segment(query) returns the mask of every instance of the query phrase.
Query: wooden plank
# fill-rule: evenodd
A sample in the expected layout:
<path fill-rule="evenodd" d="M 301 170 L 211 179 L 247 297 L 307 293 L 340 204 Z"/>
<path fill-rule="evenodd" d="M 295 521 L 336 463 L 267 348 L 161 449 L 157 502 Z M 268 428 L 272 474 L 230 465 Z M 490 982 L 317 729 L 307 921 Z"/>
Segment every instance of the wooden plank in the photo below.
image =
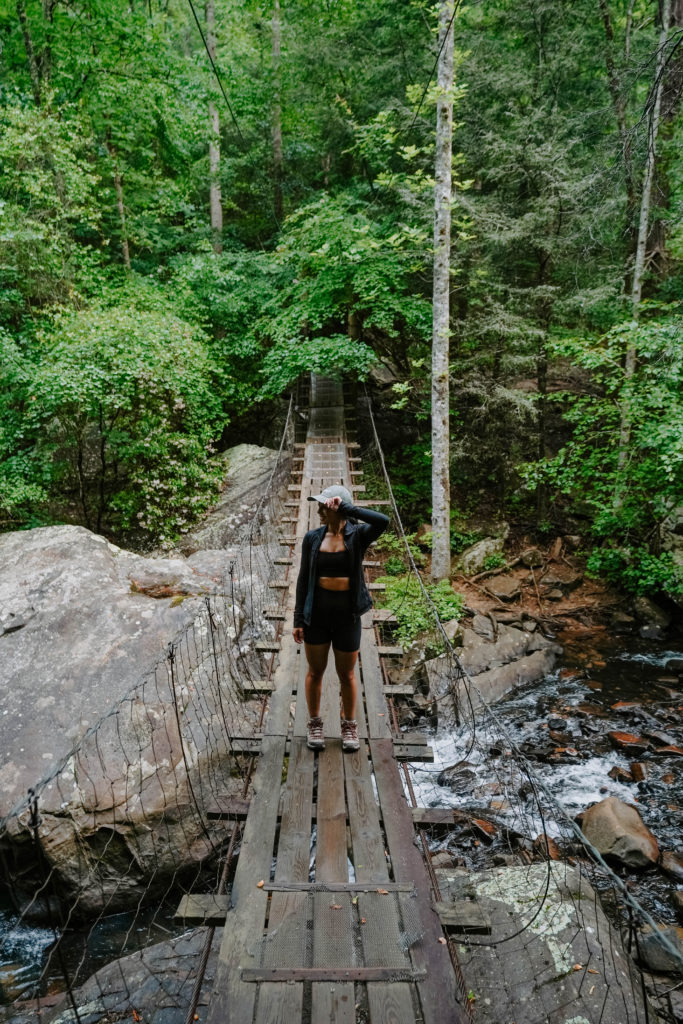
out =
<path fill-rule="evenodd" d="M 291 584 L 287 581 L 272 581 L 267 584 L 270 589 L 288 590 Z"/>
<path fill-rule="evenodd" d="M 402 978 L 409 980 L 426 978 L 428 972 L 424 969 L 409 969 L 373 967 L 347 967 L 339 968 L 311 967 L 307 968 L 249 968 L 241 970 L 242 979 L 247 982 L 307 981 L 317 983 L 326 981 L 341 982 L 357 980 L 363 982 L 381 981 Z M 401 1012 L 398 1017 L 395 1010 L 391 1015 L 371 1019 L 394 1024 L 415 1024 L 415 1018 L 411 1004 L 409 1017 L 405 1012 L 406 1007 L 397 1002 L 396 1009 Z M 345 1007 L 343 1018 L 340 1014 L 341 1006 L 335 1016 L 322 1018 L 317 1016 L 312 1018 L 317 1024 L 323 1020 L 337 1023 L 347 1019 L 352 1021 L 356 1020 L 354 1007 L 353 1016 L 349 1016 Z M 291 1018 L 278 1017 L 277 1020 L 292 1024 Z"/>
<path fill-rule="evenodd" d="M 267 620 L 278 621 L 284 621 L 286 617 L 285 613 L 282 611 L 272 611 L 268 610 L 264 612 L 264 616 Z"/>
<path fill-rule="evenodd" d="M 318 756 L 317 837 L 315 868 L 315 877 L 318 882 L 348 882 L 346 835 L 346 807 L 344 791 L 344 757 L 339 739 L 329 739 L 324 752 Z M 354 1024 L 356 1018 L 353 982 L 339 982 L 334 993 L 330 988 L 328 977 L 327 982 L 321 981 L 313 984 L 311 992 L 312 1002 L 311 1017 L 313 1022 L 334 1020 L 339 1024 Z M 317 903 L 317 924 L 323 928 L 327 922 L 332 927 L 337 923 L 333 920 L 326 922 L 322 907 Z M 317 937 L 314 930 L 314 955 L 322 955 L 322 934 Z M 346 910 L 334 911 L 328 908 L 328 914 L 350 913 L 350 896 Z M 351 941 L 351 932 L 348 928 L 348 940 Z"/>
<path fill-rule="evenodd" d="M 411 745 L 395 742 L 393 746 L 394 754 L 395 759 L 399 761 L 430 763 L 434 763 L 434 753 L 431 747 L 423 745 Z"/>
<path fill-rule="evenodd" d="M 378 646 L 377 650 L 379 657 L 402 657 L 404 653 L 404 650 L 402 646 Z"/>
<path fill-rule="evenodd" d="M 257 952 L 253 941 L 261 932 L 265 918 L 268 896 L 257 886 L 258 881 L 269 877 L 277 819 L 282 761 L 285 747 L 285 736 L 273 735 L 264 737 L 264 757 L 260 759 L 254 779 L 251 810 L 246 823 L 232 891 L 231 927 L 224 929 L 216 970 L 215 983 L 207 1013 L 206 1024 L 225 1024 L 226 1020 L 241 1021 L 252 1021 L 257 987 L 241 981 L 240 968 L 255 965 L 253 959 Z"/>
<path fill-rule="evenodd" d="M 245 820 L 247 816 L 251 801 L 247 799 L 231 796 L 217 797 L 214 802 L 206 805 L 205 808 L 208 818 L 225 820 L 238 821 Z"/>
<path fill-rule="evenodd" d="M 174 916 L 178 920 L 189 926 L 199 926 L 212 925 L 223 926 L 230 907 L 231 898 L 229 894 L 222 895 L 212 894 L 187 894 L 182 897 Z"/>
<path fill-rule="evenodd" d="M 292 559 L 288 558 L 277 558 L 273 560 L 275 565 L 280 565 L 291 566 L 293 563 Z"/>
<path fill-rule="evenodd" d="M 374 609 L 372 612 L 372 619 L 373 623 L 383 623 L 394 624 L 398 621 L 391 609 Z"/>
<path fill-rule="evenodd" d="M 379 583 L 369 583 L 367 585 L 369 592 L 382 592 L 386 591 L 386 585 Z"/>
<path fill-rule="evenodd" d="M 366 613 L 363 617 L 363 626 L 361 634 L 360 661 L 368 720 L 368 736 L 389 738 L 391 734 L 389 712 L 383 693 L 384 680 L 374 640 L 374 629 L 371 624 L 371 613 Z"/>
<path fill-rule="evenodd" d="M 393 755 L 393 743 L 386 739 L 371 739 L 370 746 L 379 798 L 394 874 L 396 881 L 414 882 L 418 895 L 418 902 L 423 940 L 412 949 L 415 967 L 428 969 L 427 981 L 417 984 L 425 1024 L 467 1024 L 464 1010 L 458 1005 L 455 975 L 446 946 L 439 942 L 443 932 L 438 916 L 431 906 L 432 892 L 428 873 L 422 857 L 413 843 L 412 815 L 404 795 L 402 783 Z"/>
<path fill-rule="evenodd" d="M 414 684 L 390 684 L 383 686 L 383 692 L 385 697 L 409 697 L 415 695 L 415 688 Z"/>
<path fill-rule="evenodd" d="M 272 693 L 275 687 L 273 681 L 265 680 L 245 680 L 242 684 L 242 690 L 244 695 L 248 697 L 264 694 Z"/>
<path fill-rule="evenodd" d="M 392 506 L 392 501 L 385 499 L 372 499 L 363 497 L 363 506 Z"/>
<path fill-rule="evenodd" d="M 376 560 L 364 560 L 362 563 L 363 568 L 377 568 L 381 567 L 381 562 Z"/>
<path fill-rule="evenodd" d="M 283 802 L 276 864 L 275 881 L 304 881 L 308 879 L 314 760 L 303 739 L 293 738 Z M 307 938 L 305 893 L 276 891 L 271 900 L 268 928 L 269 936 L 280 929 L 283 934 L 275 936 L 278 943 L 278 962 L 282 963 L 282 944 L 292 958 L 290 964 L 296 967 L 304 964 Z M 270 1024 L 274 1021 L 290 1024 L 301 1019 L 303 1000 L 303 984 L 287 984 L 285 979 L 281 984 L 269 984 L 259 991 L 256 1019 L 256 1024 Z"/>
<path fill-rule="evenodd" d="M 279 652 L 281 648 L 281 645 L 279 641 L 259 641 L 255 643 L 255 650 L 261 652 Z"/>
<path fill-rule="evenodd" d="M 300 492 L 301 490 L 301 484 L 288 484 L 287 487 L 288 492 Z"/>
<path fill-rule="evenodd" d="M 449 931 L 466 934 L 490 934 L 492 930 L 491 921 L 479 904 L 471 900 L 462 900 L 454 903 L 438 902 L 434 903 L 434 908 L 439 916 L 442 926 Z"/>
<path fill-rule="evenodd" d="M 324 884 L 324 891 L 332 893 L 339 892 L 364 893 L 378 893 L 381 889 L 389 892 L 412 893 L 416 890 L 412 884 L 394 883 L 383 879 L 373 882 L 333 882 L 327 881 L 323 883 L 315 882 L 305 882 L 297 883 L 291 882 L 265 883 L 264 890 L 274 892 L 288 892 L 292 891 L 305 892 L 319 891 L 320 884 Z M 357 753 L 345 755 L 344 762 L 347 767 L 352 758 L 357 757 Z M 384 875 L 388 878 L 386 858 L 382 847 Z M 381 841 L 381 831 L 378 826 L 373 834 Z M 314 810 L 313 817 L 315 817 L 315 809 L 316 805 L 312 805 Z M 362 865 L 364 869 L 368 866 Z"/>

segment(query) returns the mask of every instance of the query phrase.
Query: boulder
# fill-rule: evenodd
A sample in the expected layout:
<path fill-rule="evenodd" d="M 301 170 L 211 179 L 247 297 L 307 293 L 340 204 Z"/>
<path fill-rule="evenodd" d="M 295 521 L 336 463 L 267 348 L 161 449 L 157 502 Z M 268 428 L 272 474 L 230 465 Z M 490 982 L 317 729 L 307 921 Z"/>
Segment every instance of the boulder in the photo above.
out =
<path fill-rule="evenodd" d="M 491 623 L 488 618 L 480 616 L 483 635 L 472 628 L 463 629 L 462 648 L 456 649 L 460 662 L 487 703 L 496 701 L 513 687 L 526 684 L 542 678 L 553 670 L 558 655 L 562 653 L 562 648 L 538 633 L 532 633 L 500 623 L 496 640 L 486 634 L 484 623 Z M 449 657 L 441 656 L 425 662 L 425 670 L 429 684 L 429 694 L 432 699 L 443 697 L 452 687 L 454 675 Z M 450 720 L 448 701 L 438 703 L 440 727 L 448 728 Z M 456 683 L 456 697 L 464 705 L 469 705 L 463 682 Z M 478 694 L 473 690 L 469 696 L 475 709 L 482 706 Z"/>
<path fill-rule="evenodd" d="M 224 785 L 226 794 L 235 789 L 220 705 L 233 680 L 225 672 L 223 695 L 215 687 L 215 652 L 226 665 L 239 656 L 245 672 L 252 670 L 243 609 L 220 596 L 225 566 L 215 552 L 210 575 L 182 559 L 151 559 L 121 549 L 81 527 L 61 526 L 0 535 L 0 607 L 26 623 L 0 637 L 0 682 L 5 712 L 0 718 L 0 816 L 9 815 L 0 842 L 4 857 L 24 863 L 27 894 L 32 892 L 35 864 L 24 799 L 30 786 L 38 791 L 42 843 L 49 862 L 58 874 L 60 894 L 79 901 L 79 912 L 88 913 L 111 901 L 109 912 L 139 897 L 154 876 L 155 885 L 184 866 L 195 865 L 209 854 L 212 842 L 193 800 L 203 798 L 205 786 Z M 245 701 L 240 731 L 247 736 L 256 712 Z M 211 600 L 217 652 L 211 647 L 205 600 Z M 178 642 L 173 679 L 164 652 L 171 641 Z"/>
<path fill-rule="evenodd" d="M 504 547 L 504 541 L 502 537 L 487 537 L 468 548 L 453 560 L 453 571 L 461 571 L 468 576 L 474 575 L 483 570 L 486 559 L 493 555 L 501 555 Z"/>
<path fill-rule="evenodd" d="M 187 1018 L 190 987 L 200 970 L 206 929 L 198 928 L 116 960 L 100 969 L 74 991 L 74 999 L 81 1024 L 109 1024 L 113 1021 L 140 1021 L 146 1024 L 184 1024 Z M 7 1024 L 34 1024 L 38 1018 L 42 1024 L 73 1024 L 74 1013 L 67 995 L 27 1003 L 21 1002 L 7 1011 Z M 205 979 L 200 993 L 200 1007 L 205 1008 L 212 988 L 223 929 L 219 928 L 209 956 Z"/>
<path fill-rule="evenodd" d="M 496 598 L 505 602 L 510 602 L 519 598 L 521 592 L 519 582 L 515 577 L 504 575 L 496 575 L 486 581 L 486 589 Z"/>
<path fill-rule="evenodd" d="M 528 568 L 536 568 L 542 566 L 544 563 L 545 557 L 543 552 L 537 548 L 531 548 L 521 554 L 521 564 Z"/>
<path fill-rule="evenodd" d="M 639 934 L 637 950 L 640 962 L 649 970 L 665 973 L 675 973 L 681 971 L 681 958 L 683 958 L 683 927 L 672 925 L 659 925 L 656 932 L 649 926 L 643 927 Z M 659 936 L 663 937 L 678 953 L 678 957 L 672 954 L 661 942 Z"/>
<path fill-rule="evenodd" d="M 676 890 L 673 895 L 673 902 L 679 919 L 683 920 L 683 890 Z"/>
<path fill-rule="evenodd" d="M 678 883 L 683 883 L 683 855 L 673 851 L 663 851 L 661 858 L 661 866 L 663 871 Z"/>
<path fill-rule="evenodd" d="M 278 456 L 277 451 L 251 444 L 240 444 L 217 456 L 225 466 L 225 484 L 217 504 L 204 518 L 201 523 L 184 537 L 179 545 L 179 549 L 185 556 L 206 549 L 216 550 L 224 548 L 235 542 L 244 532 L 270 481 Z M 283 481 L 279 478 L 272 486 L 279 487 Z M 283 472 L 289 469 L 288 463 L 283 463 Z"/>
<path fill-rule="evenodd" d="M 614 797 L 610 797 L 594 805 L 584 812 L 582 822 L 582 829 L 587 839 L 604 856 L 617 861 L 629 868 L 642 868 L 650 866 L 657 862 L 659 855 L 657 840 L 643 822 L 637 810 Z"/>
<path fill-rule="evenodd" d="M 458 949 L 459 960 L 467 987 L 476 994 L 475 1013 L 477 1024 L 548 1022 L 555 1024 L 585 1024 L 602 1020 L 602 1024 L 622 1024 L 626 1019 L 647 1020 L 637 973 L 618 937 L 608 923 L 596 893 L 576 867 L 552 861 L 514 866 L 507 864 L 484 871 L 440 869 L 436 872 L 443 901 L 476 906 L 477 912 L 488 919 L 491 939 L 497 942 L 493 949 L 475 935 L 471 946 L 461 934 Z M 628 1018 L 624 1014 L 624 991 L 628 991 Z"/>
<path fill-rule="evenodd" d="M 641 628 L 654 629 L 660 633 L 667 629 L 671 622 L 671 615 L 668 610 L 664 609 L 647 596 L 640 596 L 635 598 L 633 603 L 634 613 L 641 624 Z"/>

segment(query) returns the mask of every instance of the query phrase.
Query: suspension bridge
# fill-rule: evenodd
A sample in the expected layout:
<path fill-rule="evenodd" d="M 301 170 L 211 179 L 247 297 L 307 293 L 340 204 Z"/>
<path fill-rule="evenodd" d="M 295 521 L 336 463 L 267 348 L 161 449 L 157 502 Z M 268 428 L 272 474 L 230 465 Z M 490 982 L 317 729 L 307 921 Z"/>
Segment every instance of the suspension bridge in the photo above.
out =
<path fill-rule="evenodd" d="M 2 887 L 15 912 L 0 943 L 3 963 L 12 959 L 20 929 L 40 920 L 46 937 L 43 952 L 14 1001 L 5 994 L 0 1019 L 20 1024 L 37 1019 L 43 1024 L 98 1024 L 131 1017 L 146 1024 L 325 1022 L 379 1024 L 480 1021 L 488 1024 L 650 1024 L 675 989 L 680 954 L 557 802 L 464 671 L 437 617 L 422 646 L 432 652 L 429 701 L 439 722 L 435 738 L 400 728 L 400 702 L 417 700 L 418 672 L 399 684 L 395 667 L 406 664 L 391 611 L 380 607 L 364 615 L 359 663 L 359 752 L 342 752 L 339 685 L 333 667 L 326 672 L 323 693 L 326 750 L 316 754 L 306 748 L 305 657 L 291 636 L 299 548 L 317 508 L 307 497 L 336 482 L 350 488 L 358 504 L 384 507 L 392 517 L 393 549 L 404 551 L 406 588 L 434 613 L 401 525 L 370 407 L 345 396 L 342 383 L 314 376 L 299 388 L 297 406 L 305 431 L 295 435 L 292 403 L 267 491 L 230 552 L 228 573 L 216 593 L 194 597 L 192 621 L 153 667 L 0 824 Z M 469 781 L 476 766 L 487 779 L 453 802 L 430 769 L 431 743 L 446 736 L 460 759 L 455 766 Z M 641 974 L 635 964 L 647 928 L 670 964 L 670 978 Z M 97 948 L 114 915 L 126 916 L 116 954 L 98 958 Z M 364 563 L 371 589 L 381 596 L 380 563 L 371 547 Z"/>

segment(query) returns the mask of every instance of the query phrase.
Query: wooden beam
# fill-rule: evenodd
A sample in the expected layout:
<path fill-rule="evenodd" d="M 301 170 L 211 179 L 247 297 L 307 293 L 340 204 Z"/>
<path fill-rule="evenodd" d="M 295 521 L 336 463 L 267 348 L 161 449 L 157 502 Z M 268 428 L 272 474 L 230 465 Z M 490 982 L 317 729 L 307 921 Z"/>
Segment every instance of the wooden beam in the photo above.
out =
<path fill-rule="evenodd" d="M 206 809 L 207 817 L 211 819 L 238 821 L 246 819 L 251 801 L 247 799 L 231 796 L 217 798 L 215 803 L 206 805 Z"/>
<path fill-rule="evenodd" d="M 379 646 L 377 648 L 379 656 L 388 657 L 401 657 L 404 653 L 403 647 L 399 646 Z"/>
<path fill-rule="evenodd" d="M 490 934 L 492 930 L 490 919 L 477 902 L 464 900 L 453 903 L 437 902 L 433 905 L 440 918 L 442 926 L 449 931 L 466 934 Z"/>
<path fill-rule="evenodd" d="M 407 697 L 414 696 L 415 692 L 415 688 L 413 684 L 392 684 L 383 686 L 383 692 L 386 697 Z"/>
<path fill-rule="evenodd" d="M 393 749 L 395 760 L 402 761 L 434 763 L 434 753 L 432 747 L 421 745 L 417 746 L 399 743 L 395 741 Z"/>

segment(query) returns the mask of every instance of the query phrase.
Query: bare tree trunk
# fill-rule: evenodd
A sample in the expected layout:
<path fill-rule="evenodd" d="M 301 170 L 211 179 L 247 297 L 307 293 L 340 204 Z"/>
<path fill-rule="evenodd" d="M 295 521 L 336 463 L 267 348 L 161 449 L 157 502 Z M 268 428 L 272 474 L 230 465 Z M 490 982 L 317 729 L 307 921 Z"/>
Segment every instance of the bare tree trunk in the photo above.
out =
<path fill-rule="evenodd" d="M 631 296 L 632 317 L 635 322 L 639 317 L 649 224 L 652 188 L 656 167 L 656 150 L 659 127 L 666 45 L 671 15 L 671 0 L 662 0 L 662 18 L 657 57 L 651 110 L 648 120 L 648 149 L 642 189 L 637 243 L 634 263 Z M 618 458 L 619 478 L 626 465 L 632 420 L 630 404 L 627 399 L 622 405 L 620 427 Z M 635 339 L 633 335 L 627 344 L 624 367 L 624 378 L 627 383 L 635 373 L 637 354 Z M 617 507 L 623 502 L 622 481 L 618 479 L 615 501 Z"/>
<path fill-rule="evenodd" d="M 281 14 L 279 0 L 274 0 L 272 24 L 273 95 L 272 116 L 272 135 L 274 174 L 274 207 L 277 220 L 281 220 L 283 213 L 283 198 L 282 191 L 283 169 L 283 147 L 281 117 L 281 86 L 280 73 L 281 51 Z"/>
<path fill-rule="evenodd" d="M 453 0 L 442 0 L 439 15 L 439 45 L 443 44 L 439 58 L 437 84 L 438 91 L 435 166 L 432 371 L 431 419 L 432 427 L 432 578 L 437 581 L 448 577 L 450 572 L 449 373 L 450 305 L 451 188 L 453 114 L 452 105 L 453 67 Z"/>
<path fill-rule="evenodd" d="M 605 53 L 605 61 L 607 72 L 609 90 L 617 123 L 622 150 L 627 196 L 627 224 L 630 230 L 631 220 L 635 206 L 635 193 L 631 157 L 631 143 L 626 121 L 626 106 L 622 86 L 614 58 L 614 33 L 608 4 L 607 0 L 598 0 L 607 42 Z M 625 47 L 630 47 L 630 42 L 627 36 Z"/>
<path fill-rule="evenodd" d="M 36 106 L 40 106 L 41 102 L 41 80 L 37 61 L 23 0 L 17 0 L 17 12 L 22 32 L 29 68 L 33 95 Z"/>
<path fill-rule="evenodd" d="M 214 103 L 210 100 L 209 107 L 210 135 L 209 142 L 210 202 L 210 217 L 214 252 L 218 253 L 222 252 L 222 238 L 223 224 L 222 201 L 220 182 L 220 122 L 218 110 Z M 214 0 L 207 0 L 205 11 L 207 30 L 207 44 L 211 58 L 215 63 L 216 55 L 215 12 Z"/>
<path fill-rule="evenodd" d="M 106 141 L 107 149 L 112 160 L 114 175 L 114 184 L 121 231 L 121 249 L 123 261 L 126 271 L 130 271 L 131 267 L 126 220 L 123 188 L 116 149 L 111 141 L 111 131 L 108 127 L 106 135 Z"/>

